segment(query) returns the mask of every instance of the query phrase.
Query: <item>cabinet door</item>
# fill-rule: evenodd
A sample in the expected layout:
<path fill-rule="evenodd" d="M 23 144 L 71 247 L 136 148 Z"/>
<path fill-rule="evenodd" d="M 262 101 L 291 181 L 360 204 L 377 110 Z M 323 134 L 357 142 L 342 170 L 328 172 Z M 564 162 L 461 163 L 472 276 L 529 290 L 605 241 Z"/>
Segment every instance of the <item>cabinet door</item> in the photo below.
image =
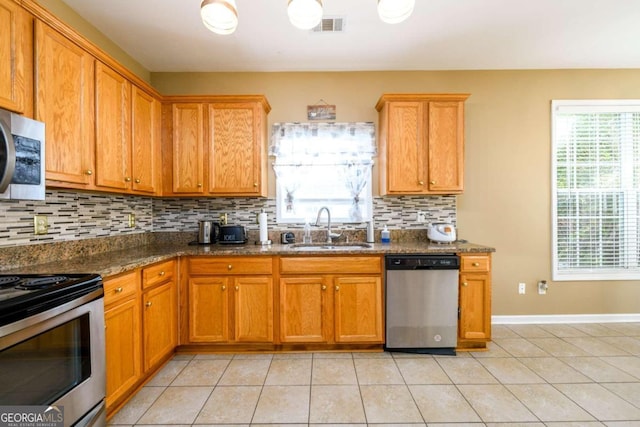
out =
<path fill-rule="evenodd" d="M 94 58 L 85 51 L 42 22 L 36 21 L 36 119 L 45 122 L 46 154 L 46 177 L 54 186 L 80 188 L 90 188 L 93 184 L 95 135 L 94 130 Z"/>
<path fill-rule="evenodd" d="M 271 277 L 259 277 L 236 277 L 234 280 L 234 328 L 235 340 L 239 342 L 273 342 L 273 285 Z"/>
<path fill-rule="evenodd" d="M 463 192 L 463 162 L 464 130 L 463 103 L 455 101 L 428 102 L 428 188 L 430 192 Z"/>
<path fill-rule="evenodd" d="M 263 145 L 262 135 L 263 121 L 261 109 L 257 103 L 231 103 L 227 104 L 210 104 L 208 109 L 209 117 L 209 192 L 213 194 L 228 195 L 263 195 L 262 169 Z"/>
<path fill-rule="evenodd" d="M 228 295 L 229 279 L 221 276 L 211 276 L 209 277 L 202 277 L 190 278 L 188 289 L 189 294 L 188 298 L 189 302 L 189 342 L 225 342 L 229 341 L 229 299 Z"/>
<path fill-rule="evenodd" d="M 175 283 L 172 281 L 151 289 L 143 294 L 143 330 L 144 344 L 143 348 L 144 362 L 145 373 L 167 357 L 166 356 L 172 353 L 177 344 L 177 309 Z"/>
<path fill-rule="evenodd" d="M 459 339 L 482 340 L 489 340 L 491 336 L 490 279 L 489 274 L 473 273 L 463 273 L 460 277 L 460 297 Z"/>
<path fill-rule="evenodd" d="M 280 338 L 282 342 L 328 342 L 331 334 L 331 327 L 333 323 L 332 312 L 328 303 L 330 292 L 327 279 L 323 276 L 315 277 L 289 277 L 280 279 Z"/>
<path fill-rule="evenodd" d="M 390 193 L 419 193 L 425 191 L 425 159 L 424 114 L 424 102 L 391 102 L 388 106 L 387 141 L 387 188 Z"/>
<path fill-rule="evenodd" d="M 137 192 L 156 193 L 158 186 L 158 181 L 160 162 L 159 128 L 160 124 L 160 102 L 133 85 L 132 90 L 131 142 L 132 152 L 132 189 Z"/>
<path fill-rule="evenodd" d="M 33 21 L 30 15 L 13 0 L 0 0 L 0 40 L 0 107 L 20 113 L 26 112 L 28 98 L 27 94 L 31 94 L 32 82 L 30 73 L 32 66 L 32 29 Z"/>
<path fill-rule="evenodd" d="M 340 343 L 375 342 L 383 342 L 382 299 L 381 277 L 344 276 L 334 278 L 334 293 L 335 341 Z"/>
<path fill-rule="evenodd" d="M 174 104 L 172 108 L 173 126 L 172 138 L 173 146 L 173 193 L 191 193 L 200 194 L 204 192 L 204 153 L 203 149 L 204 143 L 204 120 L 202 104 Z"/>
<path fill-rule="evenodd" d="M 95 183 L 97 187 L 120 190 L 128 190 L 131 186 L 131 141 L 130 124 L 131 108 L 130 104 L 131 90 L 131 85 L 128 80 L 101 62 L 97 62 L 95 83 L 96 91 L 96 168 Z"/>
<path fill-rule="evenodd" d="M 139 297 L 135 297 L 104 311 L 105 313 L 106 396 L 106 404 L 109 409 L 116 401 L 129 392 L 141 376 L 140 305 Z"/>

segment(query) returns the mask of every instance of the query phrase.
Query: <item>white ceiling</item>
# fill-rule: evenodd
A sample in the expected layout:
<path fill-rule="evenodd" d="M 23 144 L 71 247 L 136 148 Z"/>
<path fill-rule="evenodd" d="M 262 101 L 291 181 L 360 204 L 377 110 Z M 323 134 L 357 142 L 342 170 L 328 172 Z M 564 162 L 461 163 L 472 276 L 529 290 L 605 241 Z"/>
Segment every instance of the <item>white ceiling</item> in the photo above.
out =
<path fill-rule="evenodd" d="M 381 22 L 377 16 L 376 0 L 323 0 L 325 17 L 345 17 L 345 32 L 329 34 L 298 30 L 289 23 L 286 11 L 287 0 L 236 0 L 240 23 L 235 33 L 229 36 L 216 35 L 205 29 L 199 15 L 200 0 L 62 0 L 152 72 L 185 71 L 310 71 L 411 70 L 606 68 L 640 68 L 640 0 L 417 0 L 413 15 L 405 22 L 393 25 Z"/>

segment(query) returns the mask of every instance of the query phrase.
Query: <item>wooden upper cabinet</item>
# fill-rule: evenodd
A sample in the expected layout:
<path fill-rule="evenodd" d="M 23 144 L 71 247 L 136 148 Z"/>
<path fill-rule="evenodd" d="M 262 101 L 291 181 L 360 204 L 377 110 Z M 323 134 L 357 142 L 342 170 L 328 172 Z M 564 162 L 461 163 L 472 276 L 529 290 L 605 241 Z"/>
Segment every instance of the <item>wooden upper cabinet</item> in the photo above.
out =
<path fill-rule="evenodd" d="M 132 177 L 132 191 L 137 192 L 150 193 L 154 194 L 159 191 L 159 178 L 161 164 L 160 147 L 160 130 L 161 106 L 159 101 L 133 84 L 132 89 L 131 125 Z"/>
<path fill-rule="evenodd" d="M 468 98 L 469 94 L 384 94 L 375 106 L 379 113 L 379 122 L 380 190 L 381 194 L 397 195 L 410 194 L 458 194 L 463 192 L 464 142 L 464 101 Z"/>
<path fill-rule="evenodd" d="M 131 132 L 130 128 L 131 106 L 131 84 L 127 79 L 109 67 L 100 62 L 96 62 L 95 76 L 96 106 L 96 168 L 95 181 L 96 187 L 104 187 L 117 190 L 128 190 L 131 186 Z"/>
<path fill-rule="evenodd" d="M 35 21 L 36 75 L 36 119 L 45 122 L 45 136 L 47 144 L 46 157 L 46 171 L 47 185 L 51 186 L 77 188 L 93 188 L 95 134 L 94 131 L 94 57 L 50 27 L 40 21 Z"/>
<path fill-rule="evenodd" d="M 171 173 L 166 165 L 164 175 L 164 195 L 267 196 L 266 114 L 270 111 L 270 106 L 262 95 L 230 96 L 220 96 L 195 97 L 183 96 L 167 97 L 163 112 L 163 160 L 171 165 Z"/>
<path fill-rule="evenodd" d="M 204 105 L 199 103 L 189 103 L 187 104 L 172 104 L 172 142 L 173 166 L 172 192 L 178 194 L 204 194 Z"/>
<path fill-rule="evenodd" d="M 266 196 L 266 183 L 262 175 L 266 168 L 262 168 L 262 163 L 266 156 L 266 143 L 263 131 L 265 117 L 264 110 L 256 103 L 222 103 L 208 105 L 209 130 L 209 193 L 219 195 L 233 195 Z"/>
<path fill-rule="evenodd" d="M 12 0 L 0 0 L 0 44 L 0 107 L 13 111 L 31 116 L 33 111 L 31 106 L 33 93 L 32 75 L 33 63 L 33 17 Z"/>

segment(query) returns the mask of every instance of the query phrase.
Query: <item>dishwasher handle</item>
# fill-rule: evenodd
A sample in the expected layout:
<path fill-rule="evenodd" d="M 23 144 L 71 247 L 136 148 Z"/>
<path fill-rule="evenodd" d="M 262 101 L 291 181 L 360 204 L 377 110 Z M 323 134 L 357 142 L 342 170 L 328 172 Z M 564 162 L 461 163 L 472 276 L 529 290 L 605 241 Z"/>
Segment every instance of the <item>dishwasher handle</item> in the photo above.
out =
<path fill-rule="evenodd" d="M 386 258 L 385 265 L 387 270 L 455 270 L 459 269 L 460 263 L 459 257 L 454 254 L 438 254 L 434 255 L 388 255 Z"/>

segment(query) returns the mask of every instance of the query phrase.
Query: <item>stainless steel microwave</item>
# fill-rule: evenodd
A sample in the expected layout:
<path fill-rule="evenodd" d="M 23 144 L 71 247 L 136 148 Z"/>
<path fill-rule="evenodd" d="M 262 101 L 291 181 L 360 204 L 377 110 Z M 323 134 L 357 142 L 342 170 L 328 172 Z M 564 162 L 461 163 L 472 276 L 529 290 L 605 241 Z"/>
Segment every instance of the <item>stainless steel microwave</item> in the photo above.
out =
<path fill-rule="evenodd" d="M 27 200 L 45 200 L 45 130 L 44 123 L 33 120 L 5 110 L 0 109 L 0 199 Z"/>

